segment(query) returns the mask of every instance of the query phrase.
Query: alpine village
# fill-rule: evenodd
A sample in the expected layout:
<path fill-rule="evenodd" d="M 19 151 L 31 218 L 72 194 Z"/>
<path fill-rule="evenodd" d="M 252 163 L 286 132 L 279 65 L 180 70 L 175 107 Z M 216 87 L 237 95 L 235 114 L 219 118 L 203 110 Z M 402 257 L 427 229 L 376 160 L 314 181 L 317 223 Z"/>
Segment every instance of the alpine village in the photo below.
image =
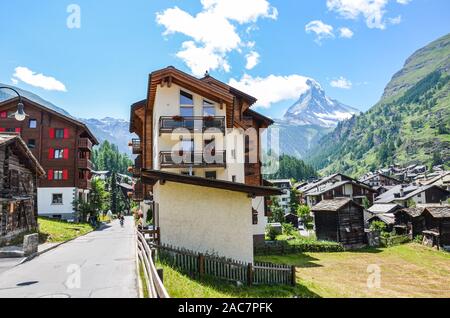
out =
<path fill-rule="evenodd" d="M 293 119 L 273 120 L 254 109 L 259 98 L 219 80 L 207 72 L 203 77 L 194 76 L 172 66 L 149 72 L 147 88 L 131 105 L 123 105 L 130 113 L 122 139 L 109 140 L 96 124 L 91 121 L 74 117 L 61 108 L 32 93 L 10 85 L 0 84 L 0 258 L 24 263 L 13 270 L 32 264 L 78 243 L 100 240 L 114 230 L 129 234 L 133 239 L 125 247 L 133 261 L 122 264 L 121 270 L 129 270 L 132 284 L 118 282 L 112 294 L 95 294 L 99 297 L 191 298 L 199 297 L 450 297 L 450 130 L 450 34 L 415 52 L 387 86 L 381 101 L 364 113 L 349 110 L 351 115 L 324 134 L 312 149 L 304 151 L 306 143 Z M 393 278 L 383 281 L 383 289 L 365 287 L 368 264 L 380 264 L 383 274 Z M 304 111 L 325 94 L 316 82 L 299 100 Z M 7 288 L 10 275 L 0 267 L 0 297 L 16 297 L 18 290 Z M 275 129 L 280 130 L 280 151 L 268 152 L 265 139 Z M 277 170 L 270 171 L 266 158 L 275 156 L 280 164 Z M 38 287 L 30 285 L 23 296 L 38 296 Z M 103 253 L 115 253 L 110 245 L 102 247 Z M 297 121 L 303 113 L 295 112 Z M 119 127 L 110 135 L 119 134 Z"/>

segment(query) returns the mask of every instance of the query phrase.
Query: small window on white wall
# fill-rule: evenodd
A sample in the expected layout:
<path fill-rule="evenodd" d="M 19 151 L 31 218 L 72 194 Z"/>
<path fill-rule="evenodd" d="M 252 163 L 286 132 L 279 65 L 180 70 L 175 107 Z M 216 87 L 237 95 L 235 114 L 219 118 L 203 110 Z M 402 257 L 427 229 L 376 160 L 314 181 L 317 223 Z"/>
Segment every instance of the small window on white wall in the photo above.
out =
<path fill-rule="evenodd" d="M 55 205 L 59 205 L 63 204 L 63 194 L 52 194 L 52 204 Z"/>
<path fill-rule="evenodd" d="M 180 94 L 180 115 L 183 117 L 193 117 L 194 115 L 194 104 L 193 95 L 190 94 L 183 91 L 181 91 Z"/>

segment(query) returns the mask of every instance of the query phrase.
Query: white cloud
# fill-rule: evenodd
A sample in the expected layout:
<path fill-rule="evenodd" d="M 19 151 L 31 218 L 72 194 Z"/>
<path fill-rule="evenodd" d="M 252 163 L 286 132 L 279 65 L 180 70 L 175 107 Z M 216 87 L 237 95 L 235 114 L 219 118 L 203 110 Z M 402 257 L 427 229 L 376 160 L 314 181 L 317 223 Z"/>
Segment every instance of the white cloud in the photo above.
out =
<path fill-rule="evenodd" d="M 339 29 L 341 39 L 342 38 L 347 38 L 349 39 L 353 37 L 354 33 L 352 30 L 346 27 L 343 27 Z"/>
<path fill-rule="evenodd" d="M 352 87 L 352 82 L 342 76 L 337 79 L 331 81 L 330 84 L 332 87 L 344 89 L 351 89 Z"/>
<path fill-rule="evenodd" d="M 246 55 L 247 62 L 246 67 L 247 70 L 251 70 L 252 69 L 257 65 L 259 64 L 260 59 L 260 55 L 258 52 L 254 51 L 253 51 Z"/>
<path fill-rule="evenodd" d="M 278 15 L 276 8 L 272 7 L 267 0 L 201 0 L 202 7 L 202 11 L 194 16 L 187 12 L 177 7 L 167 9 L 162 12 L 156 14 L 156 22 L 165 28 L 164 35 L 180 33 L 186 36 L 190 39 L 182 44 L 183 50 L 177 53 L 177 56 L 182 59 L 191 69 L 195 76 L 201 75 L 207 70 L 213 70 L 220 69 L 225 71 L 229 71 L 230 67 L 227 61 L 227 55 L 232 51 L 242 52 L 242 48 L 246 48 L 247 44 L 243 42 L 238 32 L 239 26 L 245 24 L 252 24 L 256 23 L 258 19 L 263 18 L 276 19 Z M 206 53 L 213 55 L 204 60 Z M 246 30 L 252 30 L 251 26 Z"/>
<path fill-rule="evenodd" d="M 385 29 L 385 23 L 383 19 L 386 12 L 385 8 L 389 0 L 327 0 L 327 6 L 329 10 L 336 12 L 346 19 L 357 19 L 361 15 L 365 18 L 367 26 L 371 28 Z"/>
<path fill-rule="evenodd" d="M 307 82 L 310 78 L 299 75 L 280 76 L 274 75 L 270 75 L 267 77 L 253 77 L 246 74 L 240 80 L 232 79 L 229 81 L 229 85 L 243 91 L 257 98 L 258 100 L 256 104 L 257 107 L 268 108 L 273 104 L 279 102 L 298 98 L 302 93 L 309 89 Z"/>
<path fill-rule="evenodd" d="M 34 72 L 26 67 L 17 67 L 13 75 L 12 82 L 16 84 L 21 81 L 32 86 L 41 88 L 46 90 L 67 92 L 67 90 L 64 84 L 52 77 L 46 76 L 42 74 L 38 74 Z"/>
<path fill-rule="evenodd" d="M 11 82 L 15 85 L 19 84 L 19 81 L 17 79 L 13 78 L 11 78 Z"/>
<path fill-rule="evenodd" d="M 397 3 L 404 5 L 410 4 L 409 3 L 413 0 L 397 0 Z"/>
<path fill-rule="evenodd" d="M 305 26 L 305 31 L 308 33 L 315 33 L 316 35 L 316 41 L 319 45 L 321 41 L 321 40 L 325 38 L 332 38 L 334 37 L 333 28 L 331 25 L 328 25 L 319 20 L 315 20 L 310 22 Z"/>

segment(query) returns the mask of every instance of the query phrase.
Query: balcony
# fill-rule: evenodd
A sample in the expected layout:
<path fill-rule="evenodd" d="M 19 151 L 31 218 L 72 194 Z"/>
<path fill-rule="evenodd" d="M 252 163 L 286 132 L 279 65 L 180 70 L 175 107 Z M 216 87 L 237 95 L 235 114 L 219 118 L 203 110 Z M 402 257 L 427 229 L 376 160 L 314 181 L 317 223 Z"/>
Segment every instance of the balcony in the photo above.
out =
<path fill-rule="evenodd" d="M 78 168 L 84 170 L 93 170 L 93 165 L 92 161 L 86 158 L 78 158 Z"/>
<path fill-rule="evenodd" d="M 142 153 L 142 145 L 140 140 L 138 139 L 132 139 L 132 140 L 129 144 L 129 145 L 132 149 L 132 153 L 135 155 L 138 155 Z"/>
<path fill-rule="evenodd" d="M 226 168 L 226 151 L 216 151 L 211 154 L 206 154 L 203 152 L 179 152 L 160 152 L 160 158 L 161 168 L 184 168 L 188 167 L 213 168 L 219 167 L 220 168 Z"/>
<path fill-rule="evenodd" d="M 92 189 L 91 180 L 85 179 L 80 179 L 79 182 L 79 187 L 82 189 L 86 189 L 90 190 Z"/>
<path fill-rule="evenodd" d="M 84 149 L 87 150 L 92 151 L 93 144 L 89 138 L 80 138 L 78 142 L 78 146 L 80 149 Z"/>
<path fill-rule="evenodd" d="M 160 134 L 167 133 L 171 133 L 177 129 L 185 129 L 192 133 L 202 133 L 209 129 L 216 129 L 220 130 L 224 135 L 225 131 L 226 125 L 225 117 L 176 117 L 160 117 Z"/>
<path fill-rule="evenodd" d="M 138 182 L 134 185 L 134 192 L 133 190 L 132 200 L 138 202 L 144 201 L 144 186 L 142 183 Z"/>
<path fill-rule="evenodd" d="M 134 165 L 129 168 L 128 170 L 132 175 L 133 177 L 138 178 L 141 176 L 142 163 L 142 159 L 141 156 L 138 156 L 135 160 L 135 161 Z"/>

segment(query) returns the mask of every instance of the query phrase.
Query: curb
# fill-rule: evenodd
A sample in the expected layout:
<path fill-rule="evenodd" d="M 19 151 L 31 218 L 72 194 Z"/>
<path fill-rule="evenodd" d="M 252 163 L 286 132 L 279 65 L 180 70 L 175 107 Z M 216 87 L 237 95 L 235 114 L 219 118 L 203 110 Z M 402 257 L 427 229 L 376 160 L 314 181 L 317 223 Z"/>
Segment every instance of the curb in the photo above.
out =
<path fill-rule="evenodd" d="M 57 244 L 42 251 L 38 252 L 35 253 L 27 257 L 25 257 L 19 264 L 15 265 L 18 266 L 30 261 L 35 258 L 39 256 L 57 248 L 63 245 L 73 241 L 77 239 L 85 236 L 92 233 L 105 227 L 105 224 L 103 224 L 97 229 L 80 236 L 74 238 Z"/>

